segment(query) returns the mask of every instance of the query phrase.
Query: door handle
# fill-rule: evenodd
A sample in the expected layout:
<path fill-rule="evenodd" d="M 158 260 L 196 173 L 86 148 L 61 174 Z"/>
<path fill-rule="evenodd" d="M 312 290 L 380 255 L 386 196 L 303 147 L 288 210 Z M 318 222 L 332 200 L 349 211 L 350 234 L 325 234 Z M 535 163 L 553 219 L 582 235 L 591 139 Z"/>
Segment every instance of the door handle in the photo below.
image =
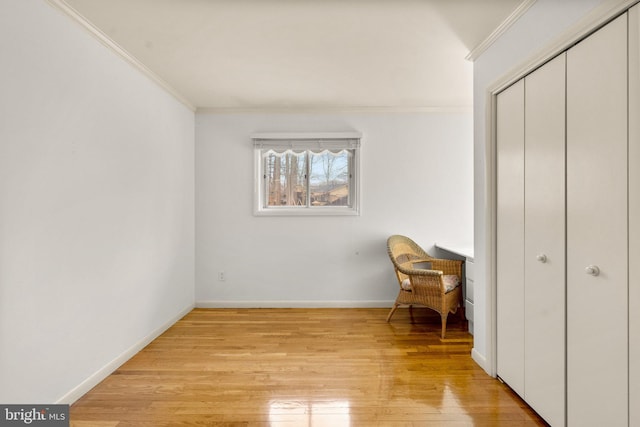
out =
<path fill-rule="evenodd" d="M 594 277 L 599 275 L 600 273 L 600 268 L 594 265 L 591 265 L 585 268 L 585 273 Z"/>
<path fill-rule="evenodd" d="M 546 263 L 547 261 L 547 256 L 544 254 L 540 254 L 536 256 L 537 261 L 541 262 L 542 263 Z"/>

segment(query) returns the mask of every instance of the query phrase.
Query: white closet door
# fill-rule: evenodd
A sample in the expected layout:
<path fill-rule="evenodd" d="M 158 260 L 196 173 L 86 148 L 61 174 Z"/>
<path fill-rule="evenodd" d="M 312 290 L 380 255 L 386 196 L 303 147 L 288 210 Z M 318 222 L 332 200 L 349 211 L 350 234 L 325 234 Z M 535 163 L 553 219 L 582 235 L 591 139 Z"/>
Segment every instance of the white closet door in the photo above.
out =
<path fill-rule="evenodd" d="M 631 119 L 629 125 L 629 260 L 640 260 L 640 119 L 640 65 L 640 6 L 635 6 L 629 10 L 629 115 Z M 630 426 L 640 426 L 640 270 L 636 262 L 635 268 L 629 270 L 629 374 L 629 394 Z"/>
<path fill-rule="evenodd" d="M 497 288 L 497 375 L 521 396 L 524 396 L 524 168 L 524 81 L 520 80 L 497 96 Z"/>
<path fill-rule="evenodd" d="M 628 426 L 628 365 L 627 158 L 627 16 L 623 15 L 569 50 L 567 56 L 567 317 L 567 415 L 569 426 Z"/>
<path fill-rule="evenodd" d="M 565 191 L 565 54 L 562 54 L 525 78 L 525 283 L 524 331 L 525 337 L 525 400 L 552 426 L 563 426 L 565 421 Z"/>

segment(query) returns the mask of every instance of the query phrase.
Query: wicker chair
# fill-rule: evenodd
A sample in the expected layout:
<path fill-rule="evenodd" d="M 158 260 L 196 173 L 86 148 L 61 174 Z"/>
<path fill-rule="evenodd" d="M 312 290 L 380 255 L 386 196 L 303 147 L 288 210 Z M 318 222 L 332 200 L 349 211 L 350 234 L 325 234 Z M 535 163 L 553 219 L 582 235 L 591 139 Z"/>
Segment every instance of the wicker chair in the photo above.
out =
<path fill-rule="evenodd" d="M 445 339 L 447 317 L 449 313 L 455 313 L 462 302 L 461 279 L 462 261 L 441 259 L 437 259 L 430 256 L 410 238 L 399 235 L 393 235 L 387 239 L 387 250 L 394 267 L 400 289 L 398 296 L 387 318 L 388 323 L 399 306 L 408 306 L 413 321 L 411 309 L 413 305 L 423 306 L 438 312 L 441 317 L 441 338 Z"/>

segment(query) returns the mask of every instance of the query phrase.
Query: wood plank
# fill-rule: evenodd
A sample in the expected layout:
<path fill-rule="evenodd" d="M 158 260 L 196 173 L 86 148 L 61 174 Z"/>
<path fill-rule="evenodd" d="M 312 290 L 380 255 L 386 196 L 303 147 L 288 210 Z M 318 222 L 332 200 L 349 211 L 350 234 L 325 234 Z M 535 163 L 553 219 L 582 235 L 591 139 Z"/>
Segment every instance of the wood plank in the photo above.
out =
<path fill-rule="evenodd" d="M 73 405 L 71 411 L 71 426 L 100 425 L 117 427 L 138 426 L 290 426 L 323 425 L 340 426 L 384 424 L 397 426 L 438 425 L 545 425 L 543 421 L 505 385 L 487 375 L 470 357 L 473 338 L 455 316 L 450 319 L 445 340 L 440 339 L 439 315 L 417 307 L 414 311 L 415 324 L 410 322 L 408 310 L 399 310 L 391 323 L 386 322 L 387 309 L 195 309 Z"/>

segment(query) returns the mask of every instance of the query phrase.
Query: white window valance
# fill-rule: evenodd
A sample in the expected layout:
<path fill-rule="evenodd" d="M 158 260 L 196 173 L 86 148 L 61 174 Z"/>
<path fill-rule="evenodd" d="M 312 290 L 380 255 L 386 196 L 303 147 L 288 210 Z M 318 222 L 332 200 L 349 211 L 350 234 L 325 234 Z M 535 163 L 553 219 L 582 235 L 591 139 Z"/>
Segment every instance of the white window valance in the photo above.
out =
<path fill-rule="evenodd" d="M 271 150 L 275 153 L 283 153 L 287 151 L 295 153 L 301 153 L 306 151 L 310 151 L 314 153 L 320 153 L 325 152 L 338 153 L 344 150 L 355 149 L 359 148 L 362 135 L 356 132 L 348 132 L 344 133 L 311 133 L 281 134 L 283 133 L 265 134 L 266 133 L 252 135 L 254 148 L 262 150 Z"/>

